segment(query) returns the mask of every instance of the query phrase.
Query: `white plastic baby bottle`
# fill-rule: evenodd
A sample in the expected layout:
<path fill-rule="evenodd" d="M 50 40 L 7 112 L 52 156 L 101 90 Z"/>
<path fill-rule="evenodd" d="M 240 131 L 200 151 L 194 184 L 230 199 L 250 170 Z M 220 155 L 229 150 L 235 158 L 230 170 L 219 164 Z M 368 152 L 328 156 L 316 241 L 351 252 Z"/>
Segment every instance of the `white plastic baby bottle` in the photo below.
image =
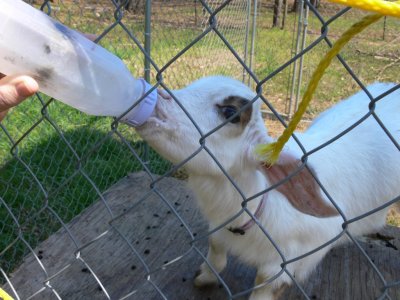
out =
<path fill-rule="evenodd" d="M 38 81 L 40 91 L 77 109 L 89 114 L 101 116 L 120 116 L 125 112 L 152 87 L 142 79 L 135 79 L 121 60 L 103 48 L 87 39 L 79 33 L 70 29 L 49 17 L 45 14 L 20 0 L 0 0 L 0 72 L 9 75 L 29 75 Z M 144 123 L 153 111 L 157 100 L 157 91 L 154 90 L 128 113 L 122 120 L 134 126 L 138 126 Z"/>

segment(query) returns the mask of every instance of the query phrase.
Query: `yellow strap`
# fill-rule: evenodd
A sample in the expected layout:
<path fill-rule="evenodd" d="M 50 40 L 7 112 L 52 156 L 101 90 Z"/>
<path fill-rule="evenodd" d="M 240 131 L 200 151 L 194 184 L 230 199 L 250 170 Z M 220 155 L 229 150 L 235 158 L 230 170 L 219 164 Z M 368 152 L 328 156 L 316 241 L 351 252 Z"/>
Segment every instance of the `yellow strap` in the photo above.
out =
<path fill-rule="evenodd" d="M 335 3 L 341 4 L 368 11 L 377 13 L 383 15 L 396 17 L 400 17 L 400 2 L 398 1 L 394 2 L 390 2 L 382 0 L 328 0 Z"/>
<path fill-rule="evenodd" d="M 14 300 L 9 294 L 2 289 L 0 287 L 0 299 L 5 300 Z"/>

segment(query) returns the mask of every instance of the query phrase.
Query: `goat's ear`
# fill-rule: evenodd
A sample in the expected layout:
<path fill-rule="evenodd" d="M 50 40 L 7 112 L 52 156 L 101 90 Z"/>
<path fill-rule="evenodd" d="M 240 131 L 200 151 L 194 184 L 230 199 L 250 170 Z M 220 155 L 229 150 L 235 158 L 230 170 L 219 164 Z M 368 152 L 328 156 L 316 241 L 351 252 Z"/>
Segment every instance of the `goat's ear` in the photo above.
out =
<path fill-rule="evenodd" d="M 323 199 L 320 188 L 308 169 L 304 167 L 295 175 L 288 180 L 276 187 L 276 190 L 283 194 L 297 210 L 310 215 L 318 217 L 331 217 L 339 214 L 338 212 L 334 207 L 330 205 Z M 278 162 L 271 166 L 261 165 L 262 170 L 269 180 L 271 185 L 274 185 L 294 173 L 300 168 L 302 164 L 301 160 L 291 153 L 284 151 L 281 154 Z M 311 167 L 308 164 L 308 168 L 315 174 Z"/>

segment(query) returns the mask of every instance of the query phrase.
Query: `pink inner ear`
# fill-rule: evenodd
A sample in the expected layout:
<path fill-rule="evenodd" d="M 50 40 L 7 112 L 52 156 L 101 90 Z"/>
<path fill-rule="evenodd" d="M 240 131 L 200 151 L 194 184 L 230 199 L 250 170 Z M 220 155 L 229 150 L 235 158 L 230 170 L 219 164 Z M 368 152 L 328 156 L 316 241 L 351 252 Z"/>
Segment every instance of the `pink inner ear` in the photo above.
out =
<path fill-rule="evenodd" d="M 333 207 L 326 203 L 322 197 L 320 189 L 316 181 L 311 174 L 306 168 L 304 168 L 289 180 L 278 186 L 276 190 L 285 195 L 292 205 L 301 212 L 318 217 L 330 217 L 338 215 L 338 211 Z M 262 169 L 268 178 L 271 185 L 273 185 L 279 182 L 297 170 L 301 164 L 301 162 L 292 156 L 285 153 L 286 154 L 281 155 L 279 162 L 270 167 L 263 165 Z"/>

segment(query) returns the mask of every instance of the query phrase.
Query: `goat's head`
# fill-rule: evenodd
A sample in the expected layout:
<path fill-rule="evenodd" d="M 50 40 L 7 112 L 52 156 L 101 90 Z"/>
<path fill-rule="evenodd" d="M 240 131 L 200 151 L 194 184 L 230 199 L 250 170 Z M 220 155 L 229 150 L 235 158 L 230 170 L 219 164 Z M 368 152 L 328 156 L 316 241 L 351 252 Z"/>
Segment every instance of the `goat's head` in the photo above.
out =
<path fill-rule="evenodd" d="M 265 127 L 261 117 L 260 108 L 260 99 L 253 103 L 256 94 L 244 84 L 236 80 L 220 76 L 202 78 L 183 89 L 172 92 L 177 101 L 160 96 L 156 108 L 154 116 L 150 118 L 146 124 L 138 129 L 139 132 L 151 146 L 167 159 L 175 163 L 180 162 L 194 155 L 185 165 L 189 173 L 204 174 L 210 175 L 216 172 L 220 173 L 220 169 L 214 161 L 214 157 L 227 172 L 235 172 L 249 164 L 256 163 L 253 157 L 253 146 L 257 143 L 264 142 L 267 137 Z"/>
<path fill-rule="evenodd" d="M 190 174 L 211 176 L 216 175 L 221 175 L 221 166 L 230 176 L 243 172 L 261 170 L 268 177 L 270 184 L 278 183 L 297 169 L 300 163 L 300 158 L 292 153 L 284 153 L 277 164 L 270 168 L 258 160 L 254 154 L 254 147 L 259 144 L 273 141 L 267 134 L 260 110 L 261 100 L 256 99 L 256 94 L 247 86 L 236 80 L 220 76 L 203 78 L 183 89 L 172 92 L 176 99 L 160 96 L 154 114 L 138 131 L 151 146 L 164 157 L 174 163 L 179 163 L 187 160 L 185 166 Z M 301 211 L 312 215 L 323 216 L 331 216 L 338 213 L 322 199 L 320 190 L 309 170 L 303 170 L 276 189 L 284 194 L 294 207 Z"/>

